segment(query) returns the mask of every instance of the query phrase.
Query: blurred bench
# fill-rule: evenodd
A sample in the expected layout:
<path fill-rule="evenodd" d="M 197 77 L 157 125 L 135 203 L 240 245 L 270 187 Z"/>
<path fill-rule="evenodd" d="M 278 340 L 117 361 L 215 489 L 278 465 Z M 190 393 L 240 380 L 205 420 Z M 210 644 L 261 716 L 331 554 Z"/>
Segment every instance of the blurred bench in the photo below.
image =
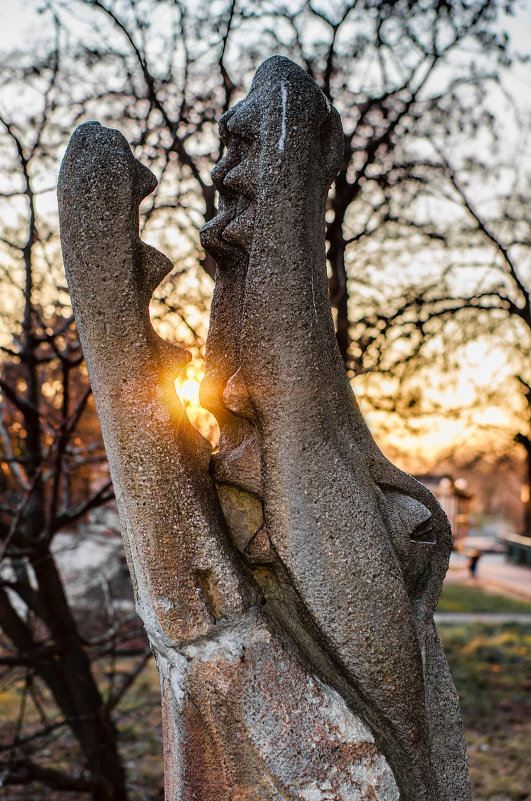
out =
<path fill-rule="evenodd" d="M 517 564 L 522 564 L 531 567 L 531 538 L 513 534 L 503 537 L 506 547 L 506 555 L 509 560 Z"/>

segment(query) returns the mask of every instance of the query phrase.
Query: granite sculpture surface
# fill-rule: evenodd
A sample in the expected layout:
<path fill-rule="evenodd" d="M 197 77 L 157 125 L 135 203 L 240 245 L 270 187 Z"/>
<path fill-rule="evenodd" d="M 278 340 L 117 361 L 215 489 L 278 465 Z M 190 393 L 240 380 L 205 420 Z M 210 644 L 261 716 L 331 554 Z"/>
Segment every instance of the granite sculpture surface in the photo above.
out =
<path fill-rule="evenodd" d="M 343 137 L 339 115 L 312 79 L 290 60 L 276 55 L 259 66 L 248 95 L 224 115 L 219 126 L 226 153 L 211 175 L 220 195 L 219 214 L 201 230 L 201 243 L 218 263 L 207 346 L 207 368 L 200 399 L 219 421 L 221 446 L 214 454 L 176 401 L 173 381 L 190 357 L 186 351 L 159 338 L 150 324 L 148 306 L 152 293 L 173 266 L 167 258 L 138 238 L 138 205 L 157 185 L 154 176 L 134 158 L 124 136 L 95 122 L 83 123 L 73 134 L 61 168 L 58 191 L 63 254 L 74 309 L 107 450 L 139 612 L 151 642 L 161 679 L 167 800 L 232 801 L 298 800 L 467 801 L 470 790 L 458 702 L 433 619 L 451 548 L 451 534 L 444 514 L 430 491 L 392 465 L 378 449 L 357 406 L 337 347 L 327 288 L 324 227 L 326 195 L 342 161 Z"/>

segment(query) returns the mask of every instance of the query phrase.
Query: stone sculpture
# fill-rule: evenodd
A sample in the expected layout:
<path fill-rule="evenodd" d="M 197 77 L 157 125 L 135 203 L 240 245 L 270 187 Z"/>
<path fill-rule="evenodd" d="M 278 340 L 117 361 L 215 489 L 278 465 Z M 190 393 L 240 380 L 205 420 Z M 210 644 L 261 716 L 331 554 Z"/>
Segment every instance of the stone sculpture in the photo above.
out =
<path fill-rule="evenodd" d="M 342 158 L 343 138 L 339 116 L 312 79 L 290 60 L 275 55 L 259 67 L 247 97 L 223 115 L 219 130 L 227 151 L 212 174 L 220 196 L 220 214 L 201 230 L 202 244 L 218 261 L 201 398 L 220 423 L 220 447 L 216 455 L 177 406 L 172 382 L 189 358 L 187 352 L 158 338 L 151 326 L 147 309 L 152 292 L 173 266 L 162 254 L 142 243 L 138 234 L 138 204 L 157 184 L 152 174 L 134 158 L 123 135 L 93 122 L 81 125 L 72 136 L 59 176 L 59 202 L 63 255 L 74 308 L 107 449 L 139 611 L 153 647 L 161 679 L 167 800 L 205 801 L 340 800 L 466 801 L 470 792 L 457 698 L 432 618 L 448 562 L 451 538 L 445 515 L 427 489 L 389 463 L 377 448 L 356 404 L 337 348 L 327 290 L 324 232 L 325 200 Z"/>

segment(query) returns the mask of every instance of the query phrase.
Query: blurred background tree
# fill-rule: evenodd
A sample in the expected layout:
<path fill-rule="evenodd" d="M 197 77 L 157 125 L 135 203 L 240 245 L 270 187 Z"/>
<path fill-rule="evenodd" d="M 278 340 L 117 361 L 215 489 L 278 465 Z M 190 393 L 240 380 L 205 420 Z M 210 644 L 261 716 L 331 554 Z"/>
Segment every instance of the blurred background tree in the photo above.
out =
<path fill-rule="evenodd" d="M 53 180 L 49 163 L 62 130 L 56 123 L 60 54 L 58 41 L 55 48 L 30 65 L 13 68 L 17 102 L 24 101 L 24 116 L 2 116 L 2 151 L 7 224 L 0 239 L 6 249 L 2 263 L 3 293 L 1 317 L 3 328 L 0 427 L 3 494 L 0 509 L 1 572 L 0 595 L 0 624 L 4 633 L 0 661 L 11 681 L 22 678 L 18 719 L 12 741 L 3 746 L 6 784 L 27 784 L 37 780 L 55 789 L 89 791 L 97 801 L 126 798 L 125 775 L 118 750 L 112 712 L 146 657 L 146 643 L 137 648 L 141 660 L 104 695 L 93 668 L 110 654 L 114 660 L 122 644 L 132 639 L 131 631 L 119 632 L 125 622 L 113 616 L 104 632 L 97 631 L 96 614 L 93 610 L 90 626 L 68 600 L 52 548 L 57 533 L 71 529 L 84 515 L 113 498 L 95 412 L 62 272 L 56 230 L 38 206 Z M 83 755 L 85 775 L 56 769 L 32 758 L 45 737 L 69 727 Z M 27 708 L 31 705 L 37 716 L 27 731 Z"/>
<path fill-rule="evenodd" d="M 177 268 L 156 292 L 151 316 L 160 333 L 192 349 L 195 359 L 183 378 L 199 379 L 215 265 L 199 248 L 198 229 L 216 214 L 216 198 L 209 171 L 222 154 L 216 125 L 222 112 L 244 95 L 256 66 L 269 55 L 280 52 L 296 60 L 314 77 L 342 115 L 345 134 L 344 164 L 330 194 L 326 231 L 331 295 L 340 350 L 372 423 L 380 430 L 383 447 L 407 449 L 402 462 L 412 459 L 406 435 L 452 416 L 468 417 L 477 432 L 493 421 L 478 413 L 477 397 L 453 398 L 463 381 L 460 367 L 476 357 L 487 365 L 478 379 L 483 409 L 506 409 L 494 436 L 467 442 L 461 454 L 465 462 L 511 459 L 514 434 L 530 458 L 529 399 L 529 246 L 527 109 L 506 91 L 520 63 L 504 29 L 521 4 L 509 1 L 347 0 L 216 0 L 203 4 L 187 0 L 48 0 L 25 5 L 33 24 L 21 49 L 5 46 L 0 61 L 0 176 L 2 306 L 0 312 L 1 382 L 1 547 L 0 622 L 4 632 L 0 663 L 20 688 L 18 724 L 3 752 L 4 783 L 88 794 L 99 801 L 133 797 L 119 752 L 113 714 L 148 658 L 145 646 L 118 611 L 95 633 L 93 617 L 75 609 L 64 591 L 54 549 L 56 538 L 112 497 L 102 445 L 63 276 L 58 239 L 54 184 L 69 134 L 82 121 L 94 118 L 123 130 L 137 157 L 154 171 L 160 184 L 142 206 L 141 236 L 173 257 Z M 69 732 L 77 744 L 63 770 L 49 761 L 46 751 L 51 730 Z M 101 666 L 126 653 L 137 656 L 122 674 Z M 58 711 L 51 722 L 44 708 L 52 700 Z"/>

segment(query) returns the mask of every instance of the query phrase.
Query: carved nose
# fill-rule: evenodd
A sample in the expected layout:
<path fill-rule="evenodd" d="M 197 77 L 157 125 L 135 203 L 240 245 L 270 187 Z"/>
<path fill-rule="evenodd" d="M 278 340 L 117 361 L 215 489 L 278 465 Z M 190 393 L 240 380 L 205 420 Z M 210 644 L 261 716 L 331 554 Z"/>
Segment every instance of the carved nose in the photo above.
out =
<path fill-rule="evenodd" d="M 140 199 L 143 199 L 154 191 L 158 183 L 157 179 L 153 173 L 146 167 L 139 162 L 135 160 L 136 164 L 138 183 L 138 192 Z"/>
<path fill-rule="evenodd" d="M 386 488 L 382 488 L 384 494 L 394 517 L 400 525 L 401 531 L 407 535 L 412 541 L 427 543 L 434 543 L 435 539 L 432 521 L 432 515 L 429 509 L 419 501 L 398 491 Z"/>
<path fill-rule="evenodd" d="M 260 125 L 260 110 L 256 105 L 247 101 L 238 106 L 236 111 L 227 122 L 227 129 L 230 135 L 249 141 L 253 141 L 258 136 Z"/>

